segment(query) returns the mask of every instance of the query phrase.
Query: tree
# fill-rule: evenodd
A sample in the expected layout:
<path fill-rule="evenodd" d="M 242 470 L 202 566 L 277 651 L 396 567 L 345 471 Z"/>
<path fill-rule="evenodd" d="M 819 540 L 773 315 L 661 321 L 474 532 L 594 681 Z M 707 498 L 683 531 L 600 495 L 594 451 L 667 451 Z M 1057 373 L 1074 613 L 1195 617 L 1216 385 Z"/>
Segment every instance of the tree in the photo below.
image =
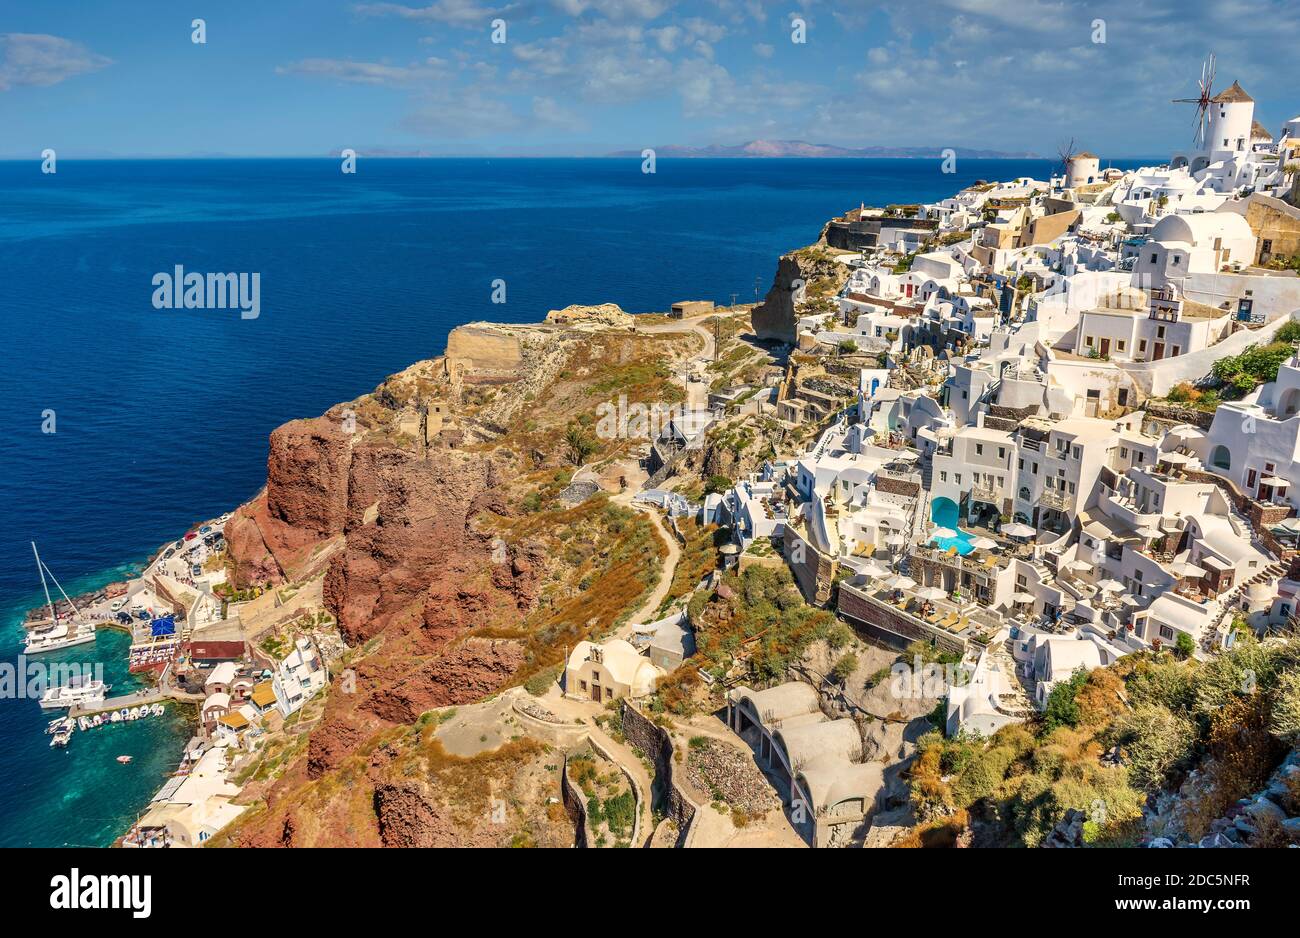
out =
<path fill-rule="evenodd" d="M 568 458 L 576 466 L 581 466 L 597 449 L 597 443 L 590 435 L 585 432 L 579 424 L 572 423 L 566 428 L 565 441 Z"/>
<path fill-rule="evenodd" d="M 1189 634 L 1180 631 L 1177 636 L 1175 645 L 1175 649 L 1178 655 L 1183 658 L 1188 658 L 1195 652 L 1195 642 Z"/>
<path fill-rule="evenodd" d="M 724 475 L 713 475 L 707 481 L 705 487 L 705 494 L 723 493 L 732 487 L 732 481 Z"/>
<path fill-rule="evenodd" d="M 1086 670 L 1079 668 L 1069 679 L 1058 684 L 1050 693 L 1044 712 L 1044 729 L 1049 732 L 1061 726 L 1077 726 L 1080 716 L 1079 707 L 1076 699 L 1080 689 L 1087 678 Z"/>

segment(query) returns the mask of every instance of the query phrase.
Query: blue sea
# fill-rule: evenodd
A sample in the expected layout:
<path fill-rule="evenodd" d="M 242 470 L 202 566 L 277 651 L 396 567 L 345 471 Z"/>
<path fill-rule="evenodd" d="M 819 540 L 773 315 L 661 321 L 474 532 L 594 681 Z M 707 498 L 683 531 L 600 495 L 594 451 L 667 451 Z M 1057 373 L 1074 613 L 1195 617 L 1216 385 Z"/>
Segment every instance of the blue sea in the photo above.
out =
<path fill-rule="evenodd" d="M 21 612 L 38 601 L 39 583 L 29 541 L 71 593 L 118 579 L 161 543 L 251 497 L 263 483 L 268 435 L 276 426 L 371 390 L 389 374 L 442 352 L 449 329 L 472 320 L 531 322 L 569 303 L 615 302 L 631 312 L 663 311 L 676 299 L 751 300 L 768 290 L 779 253 L 814 241 L 826 219 L 856 205 L 939 199 L 976 180 L 1048 175 L 1048 161 L 959 161 L 956 175 L 944 175 L 937 160 L 660 160 L 654 175 L 632 160 L 362 160 L 355 175 L 342 174 L 337 160 L 59 161 L 57 174 L 42 175 L 39 162 L 0 162 L 0 308 L 5 366 L 0 371 L 0 661 L 17 662 Z M 182 714 L 74 737 L 67 751 L 49 749 L 41 710 L 30 700 L 0 700 L 0 845 L 108 844 L 128 826 L 176 762 L 189 728 Z M 261 315 L 243 320 L 237 311 L 154 309 L 152 277 L 178 265 L 195 272 L 260 273 Z M 122 690 L 126 636 L 104 632 L 95 644 L 62 653 L 74 660 L 102 660 Z M 496 279 L 506 281 L 506 304 L 491 303 Z M 112 759 L 123 752 L 137 757 L 125 768 Z M 42 432 L 52 410 L 55 433 Z"/>

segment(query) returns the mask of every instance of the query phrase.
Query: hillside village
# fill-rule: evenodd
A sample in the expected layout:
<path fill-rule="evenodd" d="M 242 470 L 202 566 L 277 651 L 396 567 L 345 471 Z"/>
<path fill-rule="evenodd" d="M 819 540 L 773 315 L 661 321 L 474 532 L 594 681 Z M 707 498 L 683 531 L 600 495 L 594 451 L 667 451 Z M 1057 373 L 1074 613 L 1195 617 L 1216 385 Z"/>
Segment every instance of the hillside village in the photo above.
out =
<path fill-rule="evenodd" d="M 685 300 L 664 314 L 630 316 L 611 304 L 554 311 L 540 327 L 473 324 L 453 331 L 445 356 L 391 377 L 375 394 L 275 432 L 267 490 L 225 526 L 232 591 L 305 590 L 304 621 L 329 623 L 348 650 L 322 657 L 290 627 L 278 639 L 313 675 L 301 684 L 313 725 L 285 735 L 261 724 L 283 692 L 247 681 L 248 706 L 229 699 L 239 660 L 208 676 L 196 780 L 220 798 L 219 821 L 182 835 L 162 808 L 132 843 L 670 846 L 1281 846 L 1300 842 L 1300 309 L 1300 116 L 1273 132 L 1256 122 L 1251 97 L 1237 83 L 1209 99 L 1204 137 L 1163 165 L 1120 172 L 1090 152 L 1067 150 L 1052 178 L 979 183 L 937 203 L 856 208 L 828 222 L 817 243 L 782 257 L 768 297 L 751 307 Z"/>

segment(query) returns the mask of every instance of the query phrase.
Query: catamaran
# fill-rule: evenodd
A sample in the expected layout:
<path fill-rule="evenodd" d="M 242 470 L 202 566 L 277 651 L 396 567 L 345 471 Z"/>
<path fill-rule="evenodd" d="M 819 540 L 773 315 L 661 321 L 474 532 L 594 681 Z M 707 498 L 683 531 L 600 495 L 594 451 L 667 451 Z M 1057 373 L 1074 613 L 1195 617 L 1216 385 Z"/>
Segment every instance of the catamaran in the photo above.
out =
<path fill-rule="evenodd" d="M 68 685 L 52 688 L 44 693 L 40 701 L 40 706 L 45 709 L 61 709 L 81 705 L 96 705 L 102 703 L 110 687 L 101 680 L 81 680 L 75 677 Z"/>
<path fill-rule="evenodd" d="M 39 557 L 36 545 L 32 542 L 33 551 L 35 556 L 49 612 L 49 619 L 38 621 L 29 627 L 25 642 L 25 653 L 29 655 L 44 652 L 57 650 L 94 641 L 96 636 L 94 623 L 84 619 L 52 573 Z M 73 613 L 60 617 L 52 601 L 46 578 L 47 572 Z"/>

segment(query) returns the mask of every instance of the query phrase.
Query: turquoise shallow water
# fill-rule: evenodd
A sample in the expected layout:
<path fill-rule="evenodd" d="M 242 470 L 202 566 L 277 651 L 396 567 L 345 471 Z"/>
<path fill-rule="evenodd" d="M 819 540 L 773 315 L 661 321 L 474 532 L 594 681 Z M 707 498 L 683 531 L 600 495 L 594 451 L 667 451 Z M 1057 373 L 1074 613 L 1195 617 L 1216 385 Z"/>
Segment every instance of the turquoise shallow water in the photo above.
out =
<path fill-rule="evenodd" d="M 964 556 L 973 550 L 972 544 L 973 536 L 958 526 L 958 506 L 950 499 L 941 497 L 933 500 L 931 504 L 932 521 L 938 526 L 950 529 L 956 532 L 956 536 L 947 538 L 934 538 L 932 542 L 941 549 L 956 548 L 957 553 Z"/>
<path fill-rule="evenodd" d="M 5 751 L 3 781 L 6 803 L 28 805 L 28 810 L 6 810 L 4 826 L 0 830 L 0 846 L 107 846 L 121 835 L 177 765 L 181 749 L 195 727 L 193 707 L 169 704 L 165 715 L 75 733 L 66 749 L 51 748 L 43 730 L 48 721 L 64 711 L 42 711 L 34 699 L 5 700 L 0 719 Z M 146 686 L 147 682 L 128 673 L 126 659 L 131 637 L 115 629 L 101 628 L 94 643 L 32 657 L 28 661 L 43 664 L 69 663 L 102 664 L 104 680 L 112 685 L 111 696 Z M 23 611 L 41 598 L 34 593 L 0 609 L 5 648 L 21 639 Z M 70 595 L 118 580 L 132 572 L 132 567 L 124 566 L 62 584 Z M 118 764 L 117 755 L 133 755 L 131 765 Z"/>

